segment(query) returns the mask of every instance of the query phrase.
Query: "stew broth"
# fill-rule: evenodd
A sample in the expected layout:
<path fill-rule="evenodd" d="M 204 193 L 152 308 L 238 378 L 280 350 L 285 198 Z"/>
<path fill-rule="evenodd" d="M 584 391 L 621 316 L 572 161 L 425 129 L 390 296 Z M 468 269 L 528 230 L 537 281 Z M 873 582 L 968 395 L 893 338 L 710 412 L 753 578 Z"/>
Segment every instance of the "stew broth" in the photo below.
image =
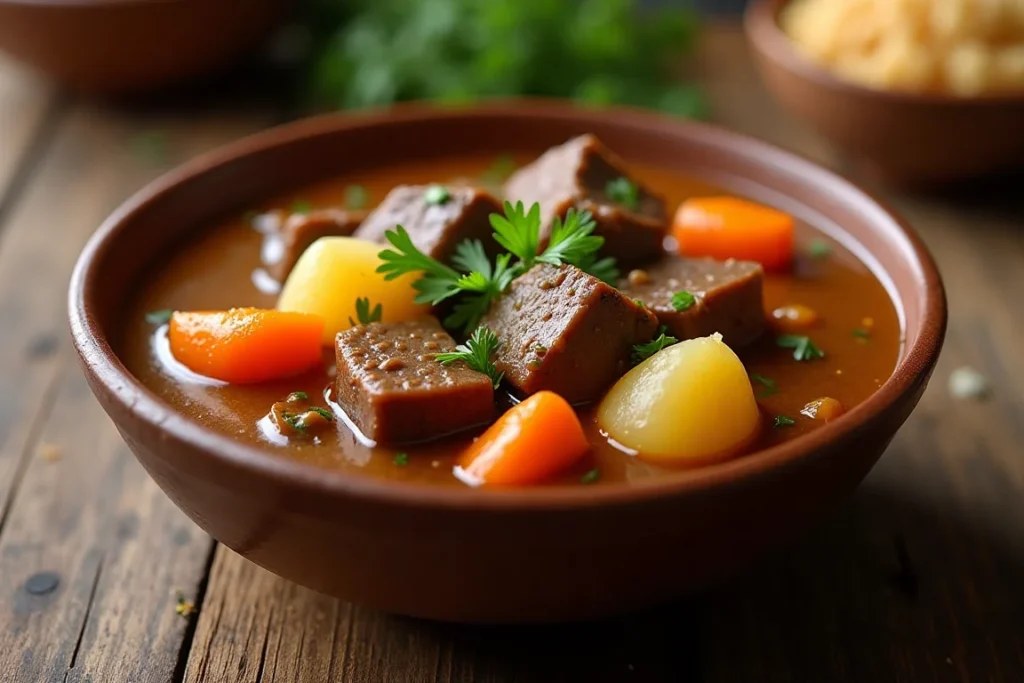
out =
<path fill-rule="evenodd" d="M 210 310 L 244 306 L 274 308 L 276 296 L 258 288 L 262 236 L 251 226 L 251 216 L 238 216 L 207 230 L 157 268 L 129 309 L 121 353 L 129 369 L 150 389 L 185 415 L 231 437 L 285 457 L 309 462 L 328 469 L 463 488 L 452 472 L 458 454 L 486 427 L 428 444 L 399 449 L 367 446 L 341 421 L 316 440 L 274 444 L 259 424 L 272 404 L 293 391 L 305 391 L 316 403 L 331 386 L 334 373 L 333 349 L 325 348 L 324 370 L 285 380 L 253 385 L 226 385 L 185 379 L 167 360 L 165 329 L 146 322 L 146 313 L 157 309 Z M 791 350 L 777 347 L 770 329 L 755 344 L 738 351 L 749 373 L 774 383 L 771 387 L 755 379 L 754 386 L 765 422 L 752 452 L 798 437 L 823 424 L 799 415 L 808 401 L 827 396 L 838 399 L 848 410 L 871 395 L 892 372 L 899 354 L 901 333 L 897 313 L 886 290 L 866 266 L 840 244 L 809 226 L 797 223 L 797 259 L 791 274 L 766 273 L 764 294 L 766 315 L 779 306 L 802 303 L 822 316 L 813 331 L 814 340 L 825 353 L 824 359 L 797 363 Z M 484 177 L 494 158 L 481 157 L 434 161 L 372 171 L 358 177 L 336 179 L 252 208 L 256 211 L 287 209 L 300 202 L 315 207 L 344 205 L 347 188 L 354 182 L 366 189 L 372 206 L 396 185 Z M 574 483 L 594 467 L 600 468 L 600 483 L 635 481 L 664 474 L 670 470 L 643 461 L 609 444 L 598 428 L 592 406 L 578 411 L 593 448 L 583 462 L 549 483 Z M 663 195 L 670 210 L 689 197 L 722 193 L 714 187 L 659 169 L 634 166 L 635 176 Z M 772 426 L 777 414 L 793 418 L 796 424 L 779 428 Z"/>

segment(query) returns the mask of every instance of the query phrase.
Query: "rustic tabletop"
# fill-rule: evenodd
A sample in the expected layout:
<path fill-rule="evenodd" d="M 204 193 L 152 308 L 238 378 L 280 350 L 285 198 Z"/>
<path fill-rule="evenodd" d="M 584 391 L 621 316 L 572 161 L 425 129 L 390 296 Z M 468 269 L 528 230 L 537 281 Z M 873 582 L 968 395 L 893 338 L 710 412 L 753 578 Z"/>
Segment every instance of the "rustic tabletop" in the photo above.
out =
<path fill-rule="evenodd" d="M 512 681 L 929 682 L 1024 682 L 1024 184 L 1021 177 L 928 197 L 881 193 L 918 228 L 935 253 L 946 280 L 952 313 L 944 357 L 921 405 L 854 498 L 798 545 L 692 600 L 608 622 L 555 627 L 477 628 L 433 624 L 376 613 L 318 595 L 263 571 L 216 544 L 179 512 L 144 473 L 92 397 L 74 360 L 66 331 L 65 290 L 72 264 L 88 235 L 119 202 L 169 166 L 273 122 L 268 108 L 220 101 L 181 108 L 114 108 L 69 97 L 5 62 L 0 62 L 0 681 L 198 682 L 229 681 L 466 681 L 503 683 Z M 776 109 L 756 79 L 738 27 L 721 26 L 707 32 L 696 70 L 714 100 L 717 121 L 842 168 L 823 143 Z M 951 371 L 966 364 L 983 372 L 992 384 L 988 401 L 957 401 L 946 388 Z"/>

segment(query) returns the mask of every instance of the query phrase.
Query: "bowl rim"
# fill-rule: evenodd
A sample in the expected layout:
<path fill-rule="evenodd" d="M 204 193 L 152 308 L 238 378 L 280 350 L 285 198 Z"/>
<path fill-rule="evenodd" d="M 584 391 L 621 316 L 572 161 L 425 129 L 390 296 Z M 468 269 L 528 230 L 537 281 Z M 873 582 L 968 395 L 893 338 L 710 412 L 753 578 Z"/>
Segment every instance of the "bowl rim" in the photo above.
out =
<path fill-rule="evenodd" d="M 947 315 L 945 292 L 935 262 L 918 234 L 886 205 L 856 185 L 805 158 L 753 138 L 718 127 L 631 108 L 588 109 L 556 100 L 500 100 L 460 110 L 417 103 L 399 105 L 384 111 L 327 114 L 273 127 L 200 155 L 151 182 L 114 211 L 87 242 L 74 268 L 68 291 L 69 321 L 74 345 L 94 392 L 119 405 L 126 419 L 139 421 L 166 440 L 199 452 L 222 466 L 307 493 L 419 508 L 508 512 L 592 508 L 638 504 L 743 484 L 808 459 L 837 442 L 853 437 L 868 424 L 883 421 L 887 411 L 919 394 L 935 366 L 943 342 Z M 158 202 L 174 188 L 244 156 L 307 139 L 389 123 L 408 123 L 461 118 L 514 118 L 582 124 L 598 121 L 651 134 L 677 135 L 681 127 L 715 147 L 763 159 L 775 167 L 786 168 L 808 185 L 860 204 L 885 223 L 880 229 L 906 244 L 899 252 L 921 276 L 915 283 L 922 313 L 913 343 L 907 346 L 892 373 L 872 395 L 836 420 L 794 440 L 729 461 L 634 483 L 591 486 L 558 485 L 515 489 L 469 489 L 453 493 L 449 488 L 336 471 L 288 458 L 242 443 L 182 415 L 135 378 L 116 356 L 93 311 L 99 294 L 99 263 L 120 234 L 130 227 L 135 214 Z M 906 299 L 893 301 L 898 310 Z"/>
<path fill-rule="evenodd" d="M 917 92 L 902 90 L 874 88 L 840 77 L 800 54 L 779 24 L 779 15 L 792 0 L 750 0 L 743 17 L 744 29 L 749 41 L 756 50 L 783 68 L 818 87 L 837 91 L 850 96 L 866 97 L 893 104 L 929 106 L 949 106 L 977 108 L 992 108 L 1024 104 L 1024 92 L 987 94 L 968 97 L 939 92 Z"/>

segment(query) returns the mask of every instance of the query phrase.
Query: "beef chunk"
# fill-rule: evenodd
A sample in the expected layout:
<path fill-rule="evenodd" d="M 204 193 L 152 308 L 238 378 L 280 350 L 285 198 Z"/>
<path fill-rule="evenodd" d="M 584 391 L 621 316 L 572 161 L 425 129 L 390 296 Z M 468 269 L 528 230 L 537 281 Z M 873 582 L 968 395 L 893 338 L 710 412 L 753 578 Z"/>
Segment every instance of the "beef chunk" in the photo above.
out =
<path fill-rule="evenodd" d="M 545 245 L 550 234 L 552 221 L 557 216 L 563 216 L 572 207 L 591 212 L 597 224 L 595 233 L 606 239 L 601 255 L 614 256 L 623 266 L 630 267 L 659 257 L 663 252 L 663 242 L 667 229 L 667 216 L 663 200 L 629 176 L 622 161 L 592 135 L 582 135 L 549 150 L 531 164 L 515 172 L 505 184 L 505 195 L 512 201 L 521 201 L 528 207 L 535 202 L 540 204 L 542 220 L 541 243 Z M 608 195 L 608 184 L 624 178 L 635 186 L 638 192 L 635 208 L 617 203 Z"/>
<path fill-rule="evenodd" d="M 501 343 L 495 357 L 495 364 L 513 386 L 524 394 L 532 394 L 541 390 L 552 390 L 574 403 L 594 400 L 629 368 L 630 353 L 634 344 L 649 342 L 658 327 L 656 317 L 605 283 L 573 266 L 565 265 L 558 267 L 540 264 L 515 280 L 508 291 L 494 303 L 482 323 L 496 333 Z"/>
<path fill-rule="evenodd" d="M 386 242 L 385 232 L 401 225 L 407 230 L 415 246 L 429 256 L 447 264 L 458 243 L 468 239 L 478 239 L 483 243 L 485 250 L 493 258 L 501 249 L 491 237 L 492 231 L 489 220 L 490 213 L 502 213 L 503 209 L 498 200 L 484 190 L 474 187 L 450 185 L 446 186 L 399 186 L 392 190 L 378 207 L 367 218 L 355 233 L 354 237 L 382 243 Z M 431 200 L 427 192 L 433 188 L 443 188 L 444 201 Z"/>
<path fill-rule="evenodd" d="M 764 325 L 762 290 L 764 275 L 761 265 L 753 262 L 732 260 L 695 259 L 667 257 L 643 270 L 633 270 L 619 285 L 624 296 L 641 301 L 656 314 L 661 324 L 666 326 L 672 335 L 681 340 L 706 336 L 716 332 L 722 333 L 725 342 L 735 348 L 751 342 L 762 332 Z M 691 293 L 697 299 L 690 308 L 678 312 L 672 304 L 673 295 L 682 290 Z"/>
<path fill-rule="evenodd" d="M 312 211 L 307 214 L 295 213 L 283 220 L 277 230 L 267 233 L 263 250 L 263 260 L 269 274 L 276 280 L 283 283 L 301 255 L 311 244 L 322 237 L 333 236 L 351 236 L 366 216 L 365 211 L 347 211 L 339 209 L 323 209 Z"/>
<path fill-rule="evenodd" d="M 364 436 L 382 444 L 395 444 L 427 440 L 489 421 L 493 416 L 494 403 L 492 381 L 484 374 L 471 370 L 460 361 L 449 365 L 443 365 L 434 359 L 437 354 L 454 350 L 455 342 L 432 316 L 413 321 L 398 323 L 374 323 L 354 327 L 339 333 L 336 340 L 337 374 L 337 401 Z"/>

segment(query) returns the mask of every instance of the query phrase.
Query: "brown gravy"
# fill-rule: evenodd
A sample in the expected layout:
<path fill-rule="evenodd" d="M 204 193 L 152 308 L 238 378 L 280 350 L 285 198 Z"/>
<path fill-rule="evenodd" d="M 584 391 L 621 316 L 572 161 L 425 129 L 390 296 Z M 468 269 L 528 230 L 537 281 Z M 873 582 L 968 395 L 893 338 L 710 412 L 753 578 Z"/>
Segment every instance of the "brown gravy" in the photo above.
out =
<path fill-rule="evenodd" d="M 146 312 L 159 309 L 208 310 L 241 306 L 274 307 L 276 297 L 262 292 L 253 284 L 253 272 L 260 267 L 261 237 L 241 215 L 204 232 L 161 265 L 128 310 L 120 352 L 129 369 L 156 394 L 189 417 L 235 438 L 275 453 L 328 468 L 388 478 L 464 487 L 452 474 L 453 461 L 476 434 L 472 433 L 426 445 L 407 448 L 407 465 L 396 464 L 397 449 L 365 447 L 341 422 L 317 443 L 303 442 L 275 445 L 264 436 L 258 424 L 273 403 L 296 389 L 307 392 L 317 403 L 332 381 L 326 368 L 333 368 L 333 350 L 325 350 L 324 371 L 262 385 L 216 386 L 184 382 L 168 372 L 155 353 L 155 327 L 144 320 Z M 797 224 L 799 259 L 792 274 L 766 276 L 765 303 L 767 310 L 795 302 L 815 309 L 822 317 L 811 335 L 827 356 L 820 361 L 796 362 L 790 350 L 777 348 L 770 333 L 740 354 L 749 371 L 775 381 L 778 392 L 758 399 L 766 420 L 754 450 L 766 448 L 816 429 L 822 423 L 800 417 L 800 410 L 808 401 L 828 395 L 849 408 L 865 400 L 891 374 L 899 354 L 901 333 L 898 315 L 884 287 L 864 264 L 837 242 L 805 224 Z M 343 204 L 347 187 L 355 182 L 367 189 L 371 204 L 380 200 L 392 186 L 404 183 L 422 183 L 481 176 L 494 160 L 482 157 L 435 161 L 373 171 L 357 178 L 340 178 L 272 201 L 253 210 L 287 209 L 298 201 L 317 207 Z M 634 481 L 667 472 L 613 448 L 600 433 L 591 408 L 579 412 L 594 447 L 584 462 L 552 483 L 578 482 L 584 472 L 600 467 L 600 483 Z M 722 192 L 700 182 L 657 169 L 635 168 L 636 175 L 664 195 L 670 212 L 685 198 Z M 826 241 L 832 253 L 824 259 L 806 255 L 811 241 Z M 782 414 L 796 419 L 795 426 L 773 429 L 771 417 Z M 873 321 L 869 340 L 854 335 L 866 317 Z"/>

